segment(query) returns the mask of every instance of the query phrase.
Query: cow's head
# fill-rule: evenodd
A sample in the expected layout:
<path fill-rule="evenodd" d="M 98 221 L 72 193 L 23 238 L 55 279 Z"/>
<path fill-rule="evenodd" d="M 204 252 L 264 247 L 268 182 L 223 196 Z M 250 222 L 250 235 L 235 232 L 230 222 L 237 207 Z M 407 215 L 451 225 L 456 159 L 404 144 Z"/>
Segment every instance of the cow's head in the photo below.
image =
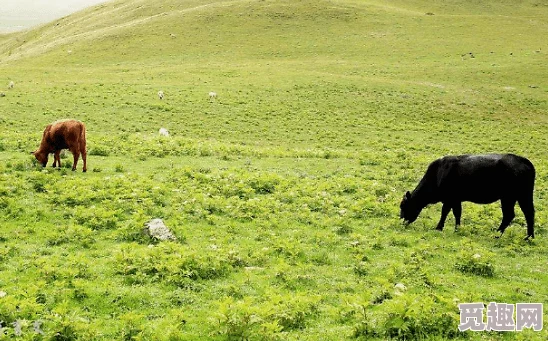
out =
<path fill-rule="evenodd" d="M 34 155 L 38 162 L 44 167 L 47 165 L 48 159 L 48 153 L 39 152 L 38 150 L 30 153 L 33 155 Z"/>
<path fill-rule="evenodd" d="M 412 197 L 410 192 L 408 190 L 404 196 L 400 204 L 400 218 L 403 219 L 406 224 L 410 224 L 414 222 L 417 218 L 421 212 L 421 208 L 417 206 Z"/>

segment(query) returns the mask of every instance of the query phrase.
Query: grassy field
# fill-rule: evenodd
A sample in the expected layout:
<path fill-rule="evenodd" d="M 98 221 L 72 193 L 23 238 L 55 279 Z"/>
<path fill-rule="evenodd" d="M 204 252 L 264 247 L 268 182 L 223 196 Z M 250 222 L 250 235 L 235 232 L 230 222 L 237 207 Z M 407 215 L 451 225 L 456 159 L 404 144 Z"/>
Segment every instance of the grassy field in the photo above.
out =
<path fill-rule="evenodd" d="M 344 340 L 395 339 L 546 340 L 548 311 L 542 332 L 459 332 L 459 303 L 548 303 L 547 205 L 548 201 L 548 6 L 541 1 L 404 1 L 348 0 L 314 1 L 120 0 L 101 5 L 29 31 L 0 36 L 0 126 L 0 340 Z M 440 204 L 425 209 L 417 221 L 406 228 L 398 218 L 401 196 L 417 184 L 430 162 L 445 154 L 512 152 L 529 158 L 536 165 L 536 239 L 527 242 L 524 216 L 516 206 L 516 219 L 501 239 L 494 239 L 502 215 L 498 205 L 463 204 L 462 228 L 454 233 L 452 214 L 443 233 L 433 230 L 439 218 Z M 88 173 L 70 172 L 71 157 L 64 158 L 62 170 L 38 167 L 29 153 L 37 148 L 45 125 L 60 118 L 76 118 L 87 124 Z M 161 217 L 179 239 L 175 242 L 155 242 L 141 233 L 145 222 Z M 170 130 L 170 137 L 157 136 L 161 126 Z M 33 331 L 37 321 L 43 334 Z"/>

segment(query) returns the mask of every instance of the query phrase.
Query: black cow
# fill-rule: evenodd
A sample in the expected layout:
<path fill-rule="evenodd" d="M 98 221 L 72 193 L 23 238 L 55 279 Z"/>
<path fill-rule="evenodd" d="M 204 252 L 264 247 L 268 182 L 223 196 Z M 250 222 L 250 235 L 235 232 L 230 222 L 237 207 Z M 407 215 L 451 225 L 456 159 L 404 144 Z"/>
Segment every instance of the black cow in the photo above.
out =
<path fill-rule="evenodd" d="M 503 216 L 502 221 L 498 229 L 502 235 L 515 216 L 514 209 L 516 200 L 525 216 L 527 224 L 527 235 L 525 239 L 534 238 L 534 214 L 533 195 L 535 176 L 535 169 L 533 165 L 528 159 L 512 154 L 489 154 L 485 155 L 471 155 L 447 156 L 434 161 L 429 166 L 426 173 L 412 193 L 406 192 L 400 205 L 400 217 L 409 224 L 415 221 L 423 208 L 430 204 L 443 202 L 441 217 L 436 229 L 442 231 L 448 213 L 452 210 L 455 217 L 457 230 L 460 223 L 462 209 L 461 202 L 468 201 L 480 204 L 487 204 L 500 200 Z"/>

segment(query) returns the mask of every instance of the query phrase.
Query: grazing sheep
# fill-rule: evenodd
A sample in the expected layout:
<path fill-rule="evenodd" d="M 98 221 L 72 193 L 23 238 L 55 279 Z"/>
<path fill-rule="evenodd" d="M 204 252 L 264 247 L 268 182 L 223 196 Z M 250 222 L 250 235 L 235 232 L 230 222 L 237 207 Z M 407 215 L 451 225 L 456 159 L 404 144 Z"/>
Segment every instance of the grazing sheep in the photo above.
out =
<path fill-rule="evenodd" d="M 0 97 L 5 97 L 5 93 L 1 92 L 0 95 Z"/>
<path fill-rule="evenodd" d="M 165 128 L 160 128 L 159 131 L 159 135 L 162 136 L 167 136 L 165 137 L 169 136 L 169 131 Z"/>
<path fill-rule="evenodd" d="M 216 98 L 217 97 L 217 93 L 215 92 L 209 92 L 209 96 L 210 100 L 212 100 Z"/>
<path fill-rule="evenodd" d="M 162 91 L 158 91 L 158 96 L 161 101 L 164 97 L 164 92 Z"/>
<path fill-rule="evenodd" d="M 8 85 L 8 89 L 13 89 L 14 87 L 14 82 L 12 81 L 10 81 Z"/>

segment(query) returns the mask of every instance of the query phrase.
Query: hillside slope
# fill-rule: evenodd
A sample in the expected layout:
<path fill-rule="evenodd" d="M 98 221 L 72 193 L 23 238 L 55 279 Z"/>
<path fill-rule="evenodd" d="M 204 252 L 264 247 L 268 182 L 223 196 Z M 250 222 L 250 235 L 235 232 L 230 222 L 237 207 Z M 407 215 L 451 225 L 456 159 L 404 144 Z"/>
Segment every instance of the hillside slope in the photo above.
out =
<path fill-rule="evenodd" d="M 509 2 L 485 1 L 480 5 L 473 1 L 454 1 L 432 4 L 427 1 L 405 1 L 387 2 L 371 0 L 293 1 L 246 0 L 228 1 L 125 0 L 105 3 L 30 31 L 4 36 L 0 43 L 0 72 L 17 83 L 18 97 L 10 96 L 0 103 L 0 108 L 9 114 L 7 123 L 25 132 L 33 130 L 37 112 L 40 124 L 65 116 L 76 116 L 93 124 L 99 135 L 119 132 L 157 131 L 157 121 L 190 138 L 208 138 L 234 143 L 250 143 L 268 146 L 290 145 L 297 148 L 369 149 L 371 139 L 382 141 L 384 128 L 379 122 L 390 122 L 403 144 L 406 128 L 398 129 L 396 124 L 415 126 L 426 139 L 436 131 L 460 131 L 464 119 L 470 125 L 495 118 L 511 124 L 515 115 L 531 118 L 535 122 L 545 122 L 547 67 L 548 8 L 533 1 L 523 1 L 516 7 Z M 220 94 L 218 105 L 212 106 L 205 98 L 212 89 Z M 449 116 L 455 119 L 432 131 L 431 123 Z M 161 105 L 154 100 L 159 89 L 168 95 Z M 452 139 L 448 148 L 460 149 L 458 140 Z M 97 117 L 110 116 L 108 124 Z M 24 96 L 31 91 L 36 96 Z"/>
<path fill-rule="evenodd" d="M 480 4 L 470 1 L 449 1 L 441 5 L 423 1 L 395 1 L 388 5 L 380 1 L 271 1 L 243 0 L 229 1 L 124 0 L 110 2 L 64 18 L 30 31 L 11 35 L 0 45 L 0 54 L 3 62 L 39 56 L 45 60 L 61 63 L 74 63 L 81 57 L 93 63 L 125 62 L 142 60 L 163 62 L 167 57 L 172 62 L 228 58 L 309 58 L 325 56 L 353 59 L 371 57 L 375 60 L 402 61 L 406 56 L 425 50 L 441 58 L 447 53 L 516 51 L 527 46 L 532 50 L 541 49 L 541 38 L 547 34 L 548 6 L 532 1 L 515 5 L 510 2 L 485 1 Z M 437 54 L 439 45 L 445 47 L 444 54 Z M 478 37 L 486 38 L 479 43 Z"/>

